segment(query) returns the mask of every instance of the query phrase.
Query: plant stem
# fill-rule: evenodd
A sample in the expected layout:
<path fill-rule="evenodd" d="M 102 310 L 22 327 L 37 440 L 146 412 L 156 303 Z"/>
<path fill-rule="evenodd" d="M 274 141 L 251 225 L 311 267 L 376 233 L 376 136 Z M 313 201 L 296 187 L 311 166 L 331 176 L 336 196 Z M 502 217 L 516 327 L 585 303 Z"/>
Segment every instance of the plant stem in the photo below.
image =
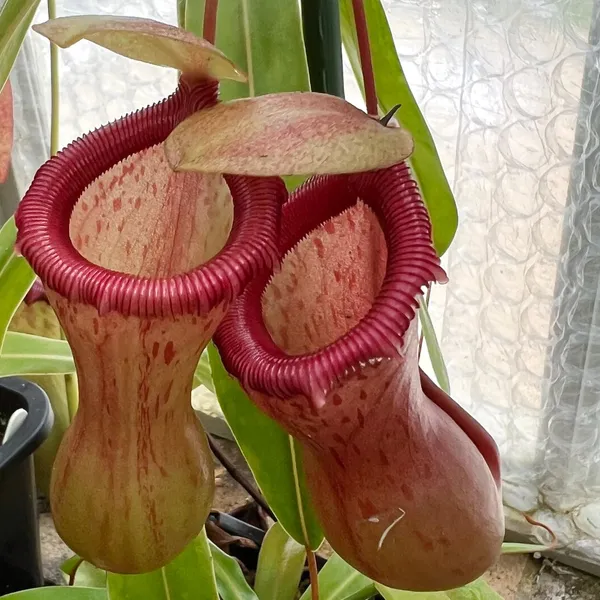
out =
<path fill-rule="evenodd" d="M 310 578 L 311 600 L 319 600 L 319 593 L 318 572 L 315 554 L 310 548 L 306 547 L 307 560 Z"/>
<path fill-rule="evenodd" d="M 54 44 L 50 42 L 50 59 L 51 81 L 51 120 L 50 143 L 50 156 L 54 156 L 58 152 L 59 146 L 59 114 L 60 99 L 59 78 L 58 47 Z M 48 16 L 49 19 L 56 19 L 56 5 L 55 0 L 47 0 Z"/>
<path fill-rule="evenodd" d="M 203 24 L 203 37 L 212 44 L 215 44 L 217 23 L 218 0 L 206 0 Z"/>
<path fill-rule="evenodd" d="M 378 117 L 378 105 L 373 66 L 369 38 L 368 27 L 364 7 L 363 0 L 352 0 L 353 11 L 356 29 L 358 45 L 364 84 L 367 112 L 370 116 Z"/>
<path fill-rule="evenodd" d="M 178 20 L 178 26 L 181 28 L 185 28 L 186 23 L 186 8 L 187 0 L 177 0 Z"/>
<path fill-rule="evenodd" d="M 235 481 L 239 483 L 262 509 L 274 520 L 278 520 L 262 495 L 254 485 L 250 482 L 246 478 L 233 463 L 221 450 L 213 436 L 207 433 L 209 445 L 214 455 Z"/>
<path fill-rule="evenodd" d="M 344 97 L 344 91 L 342 49 L 339 0 L 302 0 L 302 11 L 303 33 L 312 91 Z"/>
<path fill-rule="evenodd" d="M 550 548 L 551 549 L 555 548 L 558 544 L 558 539 L 554 531 L 547 525 L 534 519 L 534 518 L 527 514 L 523 512 L 523 516 L 527 522 L 534 526 L 540 527 L 544 529 L 551 535 L 551 539 Z"/>
<path fill-rule="evenodd" d="M 76 575 L 79 568 L 85 560 L 83 558 L 79 558 L 75 565 L 74 566 L 69 576 L 68 586 L 74 586 L 75 582 Z"/>
<path fill-rule="evenodd" d="M 247 72 L 249 93 L 247 94 L 251 97 L 255 97 L 254 70 L 252 47 L 252 41 L 250 31 L 250 12 L 248 4 L 248 0 L 241 0 L 244 36 L 246 49 L 247 65 Z"/>

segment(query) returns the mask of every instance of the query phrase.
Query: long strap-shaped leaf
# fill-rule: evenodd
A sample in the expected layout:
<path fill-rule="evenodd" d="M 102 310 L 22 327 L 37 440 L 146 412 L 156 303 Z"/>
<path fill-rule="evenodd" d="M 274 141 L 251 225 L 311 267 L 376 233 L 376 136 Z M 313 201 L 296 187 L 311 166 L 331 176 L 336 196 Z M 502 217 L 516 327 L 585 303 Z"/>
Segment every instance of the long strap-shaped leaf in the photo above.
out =
<path fill-rule="evenodd" d="M 426 301 L 422 297 L 419 300 L 419 312 L 418 314 L 428 352 L 438 384 L 447 394 L 450 394 L 450 383 L 448 373 L 434 326 L 429 313 Z"/>
<path fill-rule="evenodd" d="M 399 590 L 395 590 L 377 584 L 376 587 L 385 600 L 503 600 L 501 596 L 496 592 L 482 579 L 479 579 L 474 582 L 458 589 L 441 592 L 410 592 Z"/>
<path fill-rule="evenodd" d="M 319 573 L 319 592 L 320 600 L 345 600 L 348 598 L 370 598 L 376 594 L 373 582 L 368 578 L 356 570 L 347 563 L 337 554 L 333 554 Z M 311 596 L 311 588 L 309 587 L 299 600 L 310 600 Z"/>
<path fill-rule="evenodd" d="M 4 345 L 0 357 L 0 376 L 19 375 L 37 375 L 75 373 L 75 366 L 69 345 L 66 341 L 10 331 L 6 335 Z"/>
<path fill-rule="evenodd" d="M 298 587 L 304 567 L 306 556 L 305 548 L 293 540 L 282 527 L 280 523 L 275 523 L 268 531 L 261 547 L 257 566 L 255 582 L 255 590 L 259 600 L 293 600 L 297 597 Z"/>
<path fill-rule="evenodd" d="M 217 586 L 221 600 L 258 600 L 257 596 L 247 583 L 236 559 L 222 551 L 210 541 L 210 549 L 213 557 Z"/>
<path fill-rule="evenodd" d="M 439 255 L 443 254 L 448 248 L 455 234 L 458 222 L 457 212 L 453 194 L 446 177 L 428 126 L 410 89 L 396 51 L 392 35 L 381 0 L 364 0 L 376 82 L 378 100 L 382 113 L 388 113 L 397 103 L 402 105 L 396 116 L 400 122 L 413 136 L 415 145 L 410 163 L 418 182 L 432 221 L 434 244 Z M 351 0 L 340 0 L 340 5 L 343 42 L 358 81 L 362 88 L 362 76 Z"/>
<path fill-rule="evenodd" d="M 6 333 L 12 317 L 33 283 L 35 276 L 25 259 L 16 255 L 14 248 L 16 240 L 16 229 L 14 218 L 10 218 L 0 230 L 0 352 L 1 354 Z"/>
<path fill-rule="evenodd" d="M 322 531 L 311 505 L 303 471 L 298 446 L 291 437 L 252 403 L 236 380 L 230 376 L 223 366 L 218 352 L 212 343 L 208 346 L 214 386 L 222 410 L 241 450 L 245 457 L 260 488 L 283 527 L 299 543 L 314 549 L 318 548 L 323 539 Z"/>
<path fill-rule="evenodd" d="M 3 600 L 108 600 L 107 592 L 104 588 L 81 587 L 69 587 L 57 586 L 55 587 L 48 587 L 36 588 L 13 593 L 3 596 Z"/>
<path fill-rule="evenodd" d="M 204 528 L 200 535 L 173 561 L 166 566 L 150 573 L 139 575 L 121 575 L 109 573 L 107 579 L 107 584 L 109 600 L 178 600 L 186 598 L 197 600 L 218 600 L 217 590 L 212 557 Z"/>
<path fill-rule="evenodd" d="M 283 0 L 263 0 L 256 2 L 249 0 L 220 0 L 217 24 L 216 46 L 248 75 L 248 83 L 221 82 L 220 99 L 225 100 L 285 91 L 306 91 L 310 89 L 303 41 L 299 2 Z M 185 28 L 201 36 L 205 0 L 196 0 L 187 4 Z"/>
<path fill-rule="evenodd" d="M 40 0 L 5 0 L 0 11 L 0 91 L 1 91 L 8 77 L 30 25 L 33 19 Z"/>

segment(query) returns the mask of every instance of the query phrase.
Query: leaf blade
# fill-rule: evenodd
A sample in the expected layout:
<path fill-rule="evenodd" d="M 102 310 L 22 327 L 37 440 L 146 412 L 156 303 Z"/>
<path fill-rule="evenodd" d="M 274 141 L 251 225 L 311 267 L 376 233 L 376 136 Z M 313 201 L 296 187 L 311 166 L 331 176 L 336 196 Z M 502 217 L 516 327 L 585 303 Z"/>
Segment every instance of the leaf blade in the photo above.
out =
<path fill-rule="evenodd" d="M 302 15 L 304 39 L 312 91 L 331 94 L 344 98 L 342 47 L 339 9 L 337 0 L 302 0 Z"/>
<path fill-rule="evenodd" d="M 460 588 L 452 590 L 440 592 L 410 592 L 388 588 L 376 583 L 376 588 L 385 600 L 503 600 L 501 596 L 490 587 L 485 580 L 480 578 L 469 584 Z"/>
<path fill-rule="evenodd" d="M 198 383 L 203 385 L 212 392 L 214 392 L 214 387 L 211 372 L 209 358 L 207 350 L 204 350 L 201 356 L 195 371 L 194 375 L 195 379 Z"/>
<path fill-rule="evenodd" d="M 333 554 L 319 573 L 319 594 L 321 600 L 343 600 L 348 597 L 365 592 L 373 588 L 373 582 L 367 577 L 353 568 L 347 563 L 337 554 Z M 311 588 L 309 587 L 302 596 L 300 600 L 310 600 L 311 596 Z"/>
<path fill-rule="evenodd" d="M 552 549 L 551 545 L 536 544 L 524 543 L 516 543 L 506 542 L 502 544 L 502 554 L 518 554 L 542 552 L 546 552 Z"/>
<path fill-rule="evenodd" d="M 0 289 L 2 293 L 0 300 L 0 354 L 2 350 L 5 336 L 12 318 L 34 281 L 35 275 L 25 259 L 19 256 L 15 252 L 16 234 L 17 232 L 13 216 L 0 228 Z"/>
<path fill-rule="evenodd" d="M 0 357 L 0 376 L 19 375 L 32 375 L 65 374 L 75 372 L 75 367 L 71 351 L 67 341 L 49 338 L 25 333 L 10 331 L 5 335 L 5 342 Z"/>
<path fill-rule="evenodd" d="M 217 22 L 216 45 L 242 69 L 248 74 L 248 83 L 225 81 L 220 88 L 220 99 L 225 100 L 276 92 L 306 91 L 310 89 L 308 71 L 304 47 L 299 3 L 276 0 L 263 0 L 251 3 L 247 0 L 220 0 Z M 200 36 L 202 31 L 205 0 L 189 1 L 186 12 L 186 28 Z"/>
<path fill-rule="evenodd" d="M 138 600 L 142 598 L 146 600 L 173 600 L 177 598 L 192 598 L 196 600 L 218 600 L 218 597 L 212 564 L 212 557 L 209 547 L 204 528 L 196 539 L 191 542 L 182 553 L 170 563 L 164 567 L 148 573 L 137 575 L 122 575 L 108 572 L 107 587 L 110 600 Z"/>
<path fill-rule="evenodd" d="M 165 590 L 161 570 L 139 575 L 121 575 L 112 573 L 108 573 L 107 582 L 108 597 L 112 600 L 136 600 L 141 597 L 147 600 L 169 600 Z"/>
<path fill-rule="evenodd" d="M 102 588 L 78 587 L 64 587 L 58 586 L 56 587 L 46 587 L 31 589 L 13 593 L 3 596 L 3 598 L 11 600 L 108 600 L 108 596 L 106 590 Z"/>
<path fill-rule="evenodd" d="M 0 11 L 0 91 L 2 91 L 11 71 L 21 46 L 41 0 L 6 0 L 3 5 Z"/>
<path fill-rule="evenodd" d="M 306 557 L 306 549 L 291 538 L 279 523 L 275 523 L 269 530 L 266 535 L 260 550 L 255 582 L 255 592 L 260 600 L 295 600 Z"/>
<path fill-rule="evenodd" d="M 427 304 L 421 296 L 419 299 L 419 318 L 421 325 L 423 334 L 433 369 L 439 386 L 450 396 L 450 383 L 449 376 L 433 323 L 429 314 Z"/>
<path fill-rule="evenodd" d="M 243 575 L 240 567 L 234 558 L 228 555 L 210 541 L 210 548 L 213 558 L 218 590 L 222 600 L 257 600 L 257 596 L 247 583 Z"/>
<path fill-rule="evenodd" d="M 74 581 L 75 586 L 89 587 L 106 588 L 107 582 L 107 572 L 98 568 L 86 561 L 81 562 L 81 558 L 77 554 L 68 559 L 61 565 L 60 569 L 64 575 L 65 583 L 68 583 L 73 571 L 76 569 Z"/>
<path fill-rule="evenodd" d="M 168 587 L 170 600 L 181 598 L 192 598 L 196 600 L 218 600 L 217 585 L 213 565 L 213 558 L 206 533 L 204 528 L 199 536 L 171 563 L 161 569 L 163 573 L 163 579 Z"/>
<path fill-rule="evenodd" d="M 221 408 L 241 450 L 249 465 L 258 485 L 281 524 L 291 537 L 301 544 L 314 550 L 319 547 L 323 539 L 323 534 L 310 500 L 300 456 L 296 445 L 287 433 L 276 423 L 259 410 L 251 401 L 236 380 L 230 376 L 223 366 L 217 348 L 211 343 L 209 347 L 209 355 L 215 389 Z"/>

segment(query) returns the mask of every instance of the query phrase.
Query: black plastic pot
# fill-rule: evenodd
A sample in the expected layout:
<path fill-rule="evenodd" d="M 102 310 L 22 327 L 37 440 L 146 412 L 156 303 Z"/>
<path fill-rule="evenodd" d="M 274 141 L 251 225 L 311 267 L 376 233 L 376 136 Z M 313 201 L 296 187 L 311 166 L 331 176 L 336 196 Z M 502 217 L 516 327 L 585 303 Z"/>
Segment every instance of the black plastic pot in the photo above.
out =
<path fill-rule="evenodd" d="M 0 596 L 8 593 L 43 586 L 43 580 L 37 512 L 37 499 L 34 472 L 33 453 L 47 437 L 52 426 L 53 416 L 48 397 L 38 386 L 16 377 L 0 378 L 0 443 L 10 416 L 19 408 L 28 412 L 26 419 L 5 444 L 0 445 Z"/>

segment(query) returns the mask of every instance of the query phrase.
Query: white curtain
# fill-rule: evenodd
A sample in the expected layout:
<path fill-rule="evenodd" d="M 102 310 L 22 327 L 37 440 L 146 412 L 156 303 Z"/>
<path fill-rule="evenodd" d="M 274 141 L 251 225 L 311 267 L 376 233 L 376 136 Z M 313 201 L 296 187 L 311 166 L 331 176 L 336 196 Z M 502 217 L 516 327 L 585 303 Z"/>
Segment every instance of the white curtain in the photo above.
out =
<path fill-rule="evenodd" d="M 433 289 L 431 308 L 450 375 L 453 396 L 489 429 L 499 444 L 503 457 L 505 502 L 510 527 L 518 529 L 522 519 L 512 510 L 525 511 L 554 528 L 569 552 L 600 563 L 600 326 L 596 311 L 600 269 L 600 0 L 384 0 L 399 53 L 413 90 L 432 131 L 459 207 L 460 224 L 456 239 L 444 260 L 451 283 Z M 166 96 L 175 87 L 175 73 L 117 57 L 86 42 L 61 53 L 61 144 L 65 144 L 88 130 Z M 18 81 L 15 175 L 23 190 L 46 153 L 48 92 L 47 44 L 32 33 L 13 81 Z M 146 16 L 172 23 L 176 22 L 175 0 L 61 0 L 58 14 L 105 13 Z M 348 99 L 361 105 L 356 85 L 346 68 Z M 31 98 L 44 98 L 34 106 Z M 46 19 L 41 11 L 35 21 Z M 210 411 L 210 400 L 202 399 Z"/>

